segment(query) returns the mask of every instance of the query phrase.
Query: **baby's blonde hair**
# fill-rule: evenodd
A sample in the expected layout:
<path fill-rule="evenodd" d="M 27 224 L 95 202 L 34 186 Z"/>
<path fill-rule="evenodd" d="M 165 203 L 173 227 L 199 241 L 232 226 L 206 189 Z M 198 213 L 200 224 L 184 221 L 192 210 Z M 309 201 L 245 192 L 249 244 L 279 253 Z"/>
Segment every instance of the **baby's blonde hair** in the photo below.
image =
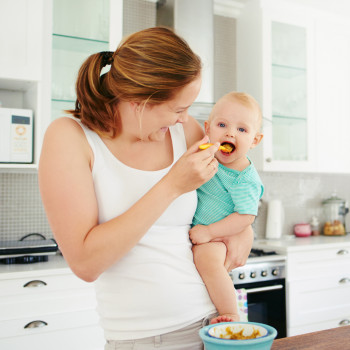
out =
<path fill-rule="evenodd" d="M 221 100 L 225 100 L 236 101 L 249 108 L 256 111 L 257 112 L 258 120 L 258 130 L 260 129 L 262 122 L 262 114 L 261 109 L 258 103 L 255 99 L 255 98 L 248 94 L 249 93 L 233 91 L 228 93 L 222 97 L 217 101 L 217 103 L 221 101 Z M 215 106 L 214 107 L 208 119 L 209 123 L 210 122 L 214 114 Z"/>

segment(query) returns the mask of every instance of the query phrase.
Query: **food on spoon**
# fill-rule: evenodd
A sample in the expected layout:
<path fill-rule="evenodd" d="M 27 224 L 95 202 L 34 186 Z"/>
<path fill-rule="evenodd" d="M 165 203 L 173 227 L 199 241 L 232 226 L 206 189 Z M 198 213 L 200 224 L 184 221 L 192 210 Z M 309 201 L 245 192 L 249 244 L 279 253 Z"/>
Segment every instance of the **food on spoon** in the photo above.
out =
<path fill-rule="evenodd" d="M 223 151 L 224 152 L 228 153 L 232 152 L 233 148 L 233 146 L 232 145 L 228 143 L 223 143 L 225 144 L 220 145 L 219 150 Z M 199 149 L 203 150 L 208 148 L 214 144 L 211 143 L 207 143 L 199 146 Z"/>

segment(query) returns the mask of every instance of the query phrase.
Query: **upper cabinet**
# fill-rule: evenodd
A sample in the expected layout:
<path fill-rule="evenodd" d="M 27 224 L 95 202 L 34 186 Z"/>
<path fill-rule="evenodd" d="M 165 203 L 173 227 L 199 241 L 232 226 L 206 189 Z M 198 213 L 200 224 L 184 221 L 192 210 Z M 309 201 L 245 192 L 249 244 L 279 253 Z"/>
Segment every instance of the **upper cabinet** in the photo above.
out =
<path fill-rule="evenodd" d="M 44 12 L 43 0 L 1 0 L 0 21 L 1 25 L 0 38 L 1 51 L 0 60 L 0 77 L 3 79 L 34 81 L 40 80 L 42 73 L 43 46 L 44 20 L 43 12 Z"/>
<path fill-rule="evenodd" d="M 318 170 L 322 172 L 339 173 L 350 173 L 350 158 L 349 154 L 350 146 L 350 105 L 349 101 L 350 95 L 350 20 L 327 15 L 318 17 L 315 26 L 315 55 L 317 58 L 315 66 L 316 76 L 315 92 L 317 102 L 316 106 L 317 130 L 317 143 L 318 151 L 317 156 Z"/>
<path fill-rule="evenodd" d="M 73 1 L 69 0 L 53 0 L 53 22 L 52 45 L 52 76 L 51 91 L 52 111 L 51 118 L 54 119 L 63 115 L 65 109 L 74 109 L 76 97 L 75 88 L 75 83 L 79 69 L 81 65 L 89 55 L 102 51 L 109 51 L 110 11 L 110 0 L 77 0 Z M 83 11 L 84 15 L 80 15 Z"/>
<path fill-rule="evenodd" d="M 0 169 L 25 169 L 36 168 L 38 162 L 42 140 L 42 127 L 43 123 L 44 97 L 43 77 L 45 73 L 47 62 L 47 57 L 45 53 L 45 42 L 48 36 L 50 25 L 50 19 L 44 15 L 50 7 L 50 1 L 40 0 L 2 0 L 0 4 L 0 43 L 1 47 L 0 64 L 0 99 L 2 107 L 6 108 L 23 109 L 29 109 L 33 111 L 34 120 L 33 143 L 33 149 L 34 157 L 33 164 L 0 164 Z"/>
<path fill-rule="evenodd" d="M 347 153 L 350 148 L 350 139 L 346 134 L 350 127 L 350 106 L 347 101 L 350 94 L 350 21 L 342 16 L 319 10 L 317 6 L 312 8 L 291 1 L 277 0 L 248 0 L 237 21 L 237 84 L 238 90 L 249 92 L 257 99 L 261 106 L 263 114 L 263 128 L 264 138 L 261 144 L 251 152 L 251 157 L 259 170 L 270 171 L 322 172 L 337 173 L 350 173 L 350 158 Z"/>
<path fill-rule="evenodd" d="M 263 141 L 250 155 L 259 170 L 274 171 L 310 171 L 314 169 L 315 160 L 314 149 L 314 135 L 313 57 L 313 28 L 307 15 L 297 8 L 281 8 L 278 1 L 248 1 L 237 21 L 237 67 L 237 82 L 238 90 L 247 92 L 253 95 L 259 102 L 263 113 L 263 129 L 264 137 Z"/>
<path fill-rule="evenodd" d="M 34 117 L 34 130 L 33 137 L 34 159 L 32 164 L 12 164 L 6 163 L 0 164 L 0 169 L 19 170 L 36 169 L 38 165 L 44 133 L 50 122 L 57 117 L 64 115 L 64 110 L 74 108 L 75 102 L 75 83 L 80 66 L 89 55 L 101 51 L 115 50 L 122 37 L 123 0 L 1 0 L 0 7 L 0 43 L 3 50 L 0 56 L 0 99 L 2 107 L 24 109 L 32 109 Z"/>

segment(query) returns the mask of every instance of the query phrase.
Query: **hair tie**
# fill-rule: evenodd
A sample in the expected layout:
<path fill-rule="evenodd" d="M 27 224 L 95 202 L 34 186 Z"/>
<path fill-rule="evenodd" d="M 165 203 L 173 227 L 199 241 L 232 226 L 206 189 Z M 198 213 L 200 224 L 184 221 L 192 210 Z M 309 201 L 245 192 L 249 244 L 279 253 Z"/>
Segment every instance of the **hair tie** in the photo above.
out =
<path fill-rule="evenodd" d="M 111 65 L 113 63 L 114 57 L 114 52 L 110 51 L 103 51 L 99 54 L 102 55 L 102 60 L 101 64 L 102 66 L 101 68 L 105 67 L 107 65 Z"/>

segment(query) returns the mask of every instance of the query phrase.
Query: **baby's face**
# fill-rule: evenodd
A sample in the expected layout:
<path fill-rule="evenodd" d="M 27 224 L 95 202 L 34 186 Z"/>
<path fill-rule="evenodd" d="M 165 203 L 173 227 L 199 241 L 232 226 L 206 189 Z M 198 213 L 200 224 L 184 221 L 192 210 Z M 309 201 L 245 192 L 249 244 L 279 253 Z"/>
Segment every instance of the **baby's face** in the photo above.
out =
<path fill-rule="evenodd" d="M 258 132 L 260 125 L 259 115 L 257 111 L 240 103 L 239 101 L 224 98 L 215 105 L 211 114 L 209 121 L 205 122 L 205 130 L 212 143 L 219 142 L 221 145 L 226 143 L 232 146 L 232 152 L 229 153 L 221 151 L 217 152 L 216 156 L 220 162 L 224 164 L 238 161 L 246 157 L 248 150 L 254 147 L 260 142 L 262 135 Z"/>

